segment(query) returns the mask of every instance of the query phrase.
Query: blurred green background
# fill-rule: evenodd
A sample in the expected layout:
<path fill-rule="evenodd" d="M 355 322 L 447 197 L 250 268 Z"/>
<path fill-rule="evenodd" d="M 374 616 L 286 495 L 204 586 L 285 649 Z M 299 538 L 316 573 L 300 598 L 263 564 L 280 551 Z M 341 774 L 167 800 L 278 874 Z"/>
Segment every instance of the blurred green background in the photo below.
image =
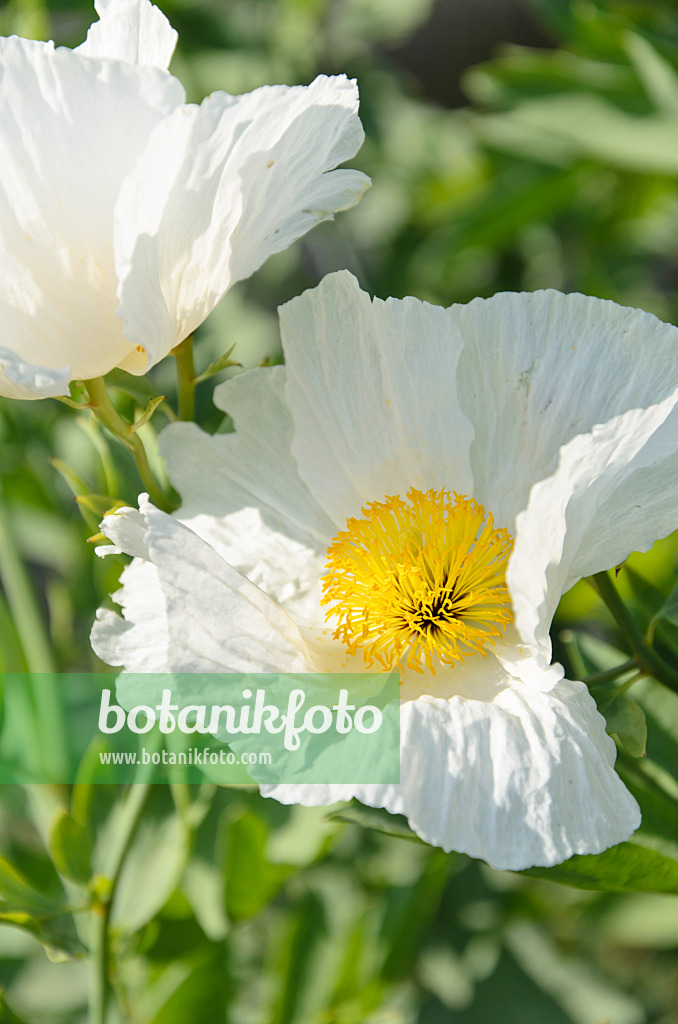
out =
<path fill-rule="evenodd" d="M 248 0 L 170 0 L 160 4 L 181 36 L 172 68 L 194 101 L 215 89 L 241 93 L 266 83 L 306 84 L 319 72 L 358 78 L 366 143 L 352 164 L 373 176 L 373 186 L 359 206 L 318 229 L 233 290 L 197 335 L 199 370 L 234 344 L 233 358 L 246 367 L 280 359 L 276 307 L 333 270 L 348 266 L 367 289 L 383 297 L 411 294 L 445 305 L 506 289 L 560 288 L 613 299 L 678 323 L 678 15 L 674 2 L 617 0 Z M 186 796 L 155 786 L 120 875 L 111 923 L 113 979 L 120 1007 L 109 1020 L 156 1024 L 678 1024 L 678 900 L 671 894 L 586 891 L 505 872 L 346 821 L 327 820 L 323 809 L 284 808 L 249 791 L 203 789 Z M 72 500 L 90 491 L 134 500 L 138 487 L 132 464 L 92 421 L 54 401 L 0 403 L 0 671 L 100 670 L 87 641 L 95 609 L 114 588 L 124 559 L 96 559 L 88 542 L 103 509 Z M 119 792 L 90 786 L 86 775 L 74 791 L 3 788 L 0 793 L 0 920 L 0 1024 L 72 1024 L 85 1020 L 93 970 L 84 954 L 126 808 Z M 556 653 L 574 679 L 625 660 L 624 642 L 591 589 L 582 582 L 562 602 L 553 632 Z M 13 0 L 0 10 L 0 31 L 79 44 L 94 16 L 89 2 Z M 632 556 L 617 579 L 623 595 L 644 623 L 662 604 L 678 577 L 678 542 L 669 538 L 645 556 Z M 677 804 L 678 700 L 650 707 L 648 755 L 662 766 L 653 777 Z M 199 420 L 209 430 L 230 428 L 212 407 L 210 382 L 199 387 Z M 620 751 L 625 777 L 650 785 L 643 763 Z M 173 367 L 161 365 L 152 373 L 156 389 L 173 394 Z M 667 625 L 663 641 L 669 654 L 677 639 Z"/>

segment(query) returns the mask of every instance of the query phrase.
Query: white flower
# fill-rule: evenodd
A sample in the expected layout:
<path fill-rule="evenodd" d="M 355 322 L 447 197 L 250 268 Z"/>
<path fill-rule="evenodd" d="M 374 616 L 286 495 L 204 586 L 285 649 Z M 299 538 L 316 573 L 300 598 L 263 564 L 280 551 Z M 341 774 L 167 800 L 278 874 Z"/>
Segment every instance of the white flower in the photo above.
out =
<path fill-rule="evenodd" d="M 330 170 L 356 153 L 362 141 L 356 84 L 343 77 L 318 77 L 310 87 L 266 87 L 240 97 L 215 92 L 200 105 L 186 104 L 183 86 L 167 70 L 177 37 L 163 14 L 147 0 L 97 0 L 100 20 L 90 28 L 86 42 L 74 50 L 14 37 L 0 39 L 0 308 L 3 330 L 0 345 L 0 395 L 23 399 L 68 394 L 68 380 L 97 377 L 118 366 L 135 373 L 143 373 L 204 320 L 231 284 L 252 274 L 270 254 L 283 250 L 315 224 L 356 203 L 369 181 L 355 170 Z"/>
<path fill-rule="evenodd" d="M 217 403 L 234 417 L 237 433 L 208 437 L 192 424 L 174 424 L 160 437 L 169 472 L 185 503 L 174 519 L 148 505 L 105 519 L 102 529 L 120 548 L 139 557 L 125 570 L 119 600 L 125 618 L 103 611 L 93 631 L 93 646 L 105 660 L 133 671 L 364 671 L 364 653 L 412 665 L 402 670 L 401 785 L 264 787 L 264 793 L 287 803 L 321 804 L 352 798 L 404 815 L 424 840 L 511 869 L 557 863 L 575 853 L 595 853 L 627 838 L 640 822 L 639 808 L 614 771 L 615 749 L 585 684 L 564 680 L 561 666 L 551 663 L 549 627 L 561 594 L 583 576 L 612 566 L 678 527 L 678 330 L 641 311 L 573 293 L 507 294 L 441 309 L 413 299 L 372 301 L 344 271 L 280 309 L 286 367 L 252 371 L 219 388 Z M 467 497 L 448 518 L 435 510 L 452 491 Z M 326 596 L 340 604 L 321 605 L 321 581 L 327 563 Z M 456 544 L 467 558 L 450 570 Z M 490 517 L 482 534 L 474 515 Z"/>

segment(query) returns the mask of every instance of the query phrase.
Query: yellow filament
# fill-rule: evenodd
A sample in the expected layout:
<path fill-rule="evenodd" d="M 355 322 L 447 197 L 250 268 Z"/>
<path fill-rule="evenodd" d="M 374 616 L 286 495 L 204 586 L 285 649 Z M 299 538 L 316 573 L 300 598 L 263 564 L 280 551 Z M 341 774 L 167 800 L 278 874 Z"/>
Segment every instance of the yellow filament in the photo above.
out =
<path fill-rule="evenodd" d="M 348 519 L 345 530 L 339 532 L 328 549 L 322 603 L 330 606 L 326 617 L 339 620 L 333 636 L 346 644 L 351 655 L 361 649 L 368 668 L 376 661 L 387 670 L 398 664 L 422 673 L 424 665 L 434 673 L 436 661 L 450 664 L 476 653 L 486 654 L 484 648 L 502 634 L 513 613 L 504 575 L 513 543 L 506 529 L 495 529 L 492 517 L 475 500 L 444 490 L 423 492 L 411 487 L 405 500 L 398 496 L 388 496 L 381 502 L 369 502 L 362 510 L 362 518 Z"/>

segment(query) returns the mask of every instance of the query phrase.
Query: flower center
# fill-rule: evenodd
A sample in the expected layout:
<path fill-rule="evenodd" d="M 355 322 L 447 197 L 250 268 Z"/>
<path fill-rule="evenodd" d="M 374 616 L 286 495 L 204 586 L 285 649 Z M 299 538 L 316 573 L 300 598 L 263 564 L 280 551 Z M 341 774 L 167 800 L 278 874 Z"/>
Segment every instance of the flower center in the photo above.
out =
<path fill-rule="evenodd" d="M 322 603 L 330 606 L 326 618 L 337 617 L 338 624 L 333 636 L 346 644 L 351 655 L 361 648 L 367 667 L 377 661 L 388 670 L 397 664 L 422 673 L 424 665 L 433 672 L 435 660 L 450 664 L 476 652 L 485 656 L 484 647 L 500 635 L 513 616 L 505 576 L 513 541 L 505 529 L 494 529 L 493 518 L 475 500 L 444 490 L 423 492 L 411 487 L 405 500 L 399 496 L 388 496 L 381 502 L 369 502 L 362 510 L 362 517 L 349 519 L 328 548 Z"/>

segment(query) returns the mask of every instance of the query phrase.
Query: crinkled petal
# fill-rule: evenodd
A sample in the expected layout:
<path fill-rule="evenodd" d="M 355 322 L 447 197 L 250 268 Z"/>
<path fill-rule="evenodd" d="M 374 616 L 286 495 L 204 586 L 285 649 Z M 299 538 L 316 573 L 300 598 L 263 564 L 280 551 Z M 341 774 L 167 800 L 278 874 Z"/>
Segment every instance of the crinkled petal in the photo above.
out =
<path fill-rule="evenodd" d="M 279 315 L 288 370 L 287 394 L 297 427 L 293 448 L 302 476 L 337 523 L 369 500 L 416 486 L 442 486 L 475 496 L 501 525 L 513 528 L 516 515 L 526 507 L 532 485 L 556 471 L 560 446 L 614 416 L 663 401 L 676 388 L 678 330 L 647 313 L 586 296 L 549 291 L 517 294 L 507 293 L 442 310 L 410 299 L 371 302 L 348 274 L 340 272 L 282 308 Z"/>
<path fill-rule="evenodd" d="M 122 190 L 116 212 L 116 266 L 121 283 L 119 314 L 125 322 L 127 337 L 147 348 L 150 363 L 156 362 L 203 321 L 232 283 L 251 275 L 271 254 L 282 250 L 320 221 L 331 217 L 335 211 L 353 205 L 368 183 L 359 172 L 330 170 L 356 153 L 364 137 L 357 114 L 358 98 L 356 84 L 345 79 L 320 77 L 310 87 L 265 87 L 238 98 L 216 92 L 198 106 L 185 106 L 156 128 L 145 151 Z"/>
<path fill-rule="evenodd" d="M 112 597 L 122 608 L 122 616 L 106 609 L 99 609 L 90 637 L 93 650 L 106 663 L 116 666 L 122 665 L 131 671 L 140 672 L 161 673 L 169 671 L 171 652 L 171 643 L 164 592 L 157 568 L 150 562 L 137 558 L 123 570 L 121 577 L 122 588 Z"/>
<path fill-rule="evenodd" d="M 402 300 L 371 300 L 352 275 L 345 271 L 327 276 L 318 287 L 289 302 L 279 309 L 288 378 L 286 396 L 296 426 L 292 448 L 301 476 L 329 517 L 341 527 L 349 516 L 358 514 L 365 502 L 417 488 L 444 487 L 468 494 L 474 493 L 468 452 L 473 433 L 469 420 L 460 409 L 455 384 L 456 367 L 464 340 L 447 311 L 412 298 Z"/>
<path fill-rule="evenodd" d="M 106 373 L 134 350 L 115 314 L 117 282 L 113 260 L 112 213 L 120 186 L 155 124 L 184 99 L 180 84 L 164 71 L 116 62 L 93 60 L 46 44 L 13 37 L 0 40 L 0 150 L 3 154 L 0 188 L 0 317 L 3 329 L 3 345 L 21 362 L 52 370 L 69 366 L 73 378 L 88 378 Z"/>
<path fill-rule="evenodd" d="M 588 434 L 592 428 L 626 412 L 654 405 L 668 397 L 678 385 L 678 329 L 641 310 L 622 307 L 611 301 L 548 290 L 531 293 L 501 293 L 489 299 L 476 299 L 466 305 L 453 305 L 449 311 L 465 340 L 456 378 L 459 402 L 476 429 L 471 451 L 476 498 L 493 512 L 498 522 L 510 526 L 519 512 L 526 508 L 531 485 L 555 472 L 561 447 L 579 434 Z"/>
<path fill-rule="evenodd" d="M 95 7 L 100 19 L 89 28 L 86 41 L 75 49 L 88 57 L 115 59 L 132 64 L 148 65 L 164 69 L 168 67 L 177 42 L 177 34 L 161 10 L 146 0 L 95 0 Z"/>
<path fill-rule="evenodd" d="M 377 786 L 285 785 L 262 787 L 262 793 L 285 803 L 328 804 L 354 797 L 369 805 L 406 815 L 412 829 L 428 843 L 483 859 L 495 868 L 513 870 L 556 864 L 576 853 L 597 853 L 627 838 L 640 823 L 640 811 L 614 770 L 615 749 L 585 685 L 564 680 L 547 692 L 534 691 L 513 678 L 493 702 L 425 697 L 403 703 L 401 718 L 401 784 Z"/>
<path fill-rule="evenodd" d="M 596 427 L 590 434 L 580 435 L 562 447 L 556 473 L 532 487 L 527 509 L 517 517 L 515 545 L 506 577 L 513 600 L 516 627 L 523 641 L 539 645 L 545 663 L 551 656 L 549 628 L 561 594 L 583 575 L 606 569 L 623 560 L 632 550 L 650 546 L 652 542 L 678 528 L 678 481 L 674 474 L 651 492 L 642 495 L 635 477 L 652 467 L 665 446 L 655 437 L 659 431 L 672 432 L 675 446 L 677 419 L 675 411 L 678 391 L 658 405 L 632 410 Z M 617 508 L 615 529 L 611 529 L 609 519 L 601 516 L 601 507 Z M 629 501 L 635 490 L 637 501 Z"/>
<path fill-rule="evenodd" d="M 118 624 L 116 633 L 109 616 L 105 616 L 102 627 L 96 627 L 92 637 L 93 647 L 109 660 L 124 657 L 115 653 L 117 642 L 126 659 L 122 663 L 130 670 L 150 671 L 136 668 L 135 644 L 144 642 L 149 622 L 162 603 L 163 613 L 160 667 L 156 671 L 202 672 L 281 671 L 304 671 L 308 664 L 304 641 L 290 617 L 262 591 L 223 560 L 211 546 L 182 524 L 147 503 L 141 505 L 147 527 L 144 539 L 156 578 L 149 590 L 148 603 L 136 596 L 151 577 L 147 570 L 141 585 L 136 577 L 115 597 L 122 605 L 127 624 Z M 121 527 L 118 521 L 111 531 L 112 537 L 121 538 Z M 107 516 L 100 525 L 105 534 L 110 526 Z M 148 661 L 143 651 L 139 656 L 142 662 Z"/>
<path fill-rule="evenodd" d="M 565 589 L 582 577 L 618 564 L 626 558 L 631 551 L 647 551 L 657 539 L 666 536 L 678 527 L 678 402 L 671 412 L 629 464 L 625 473 L 616 481 L 614 489 L 602 496 L 595 514 L 586 524 L 585 532 L 575 553 L 568 549 L 570 564 Z"/>
<path fill-rule="evenodd" d="M 71 378 L 69 367 L 50 369 L 40 366 L 36 366 L 26 362 L 7 349 L 0 347 L 0 396 L 18 399 L 35 399 L 69 394 L 68 382 Z"/>

